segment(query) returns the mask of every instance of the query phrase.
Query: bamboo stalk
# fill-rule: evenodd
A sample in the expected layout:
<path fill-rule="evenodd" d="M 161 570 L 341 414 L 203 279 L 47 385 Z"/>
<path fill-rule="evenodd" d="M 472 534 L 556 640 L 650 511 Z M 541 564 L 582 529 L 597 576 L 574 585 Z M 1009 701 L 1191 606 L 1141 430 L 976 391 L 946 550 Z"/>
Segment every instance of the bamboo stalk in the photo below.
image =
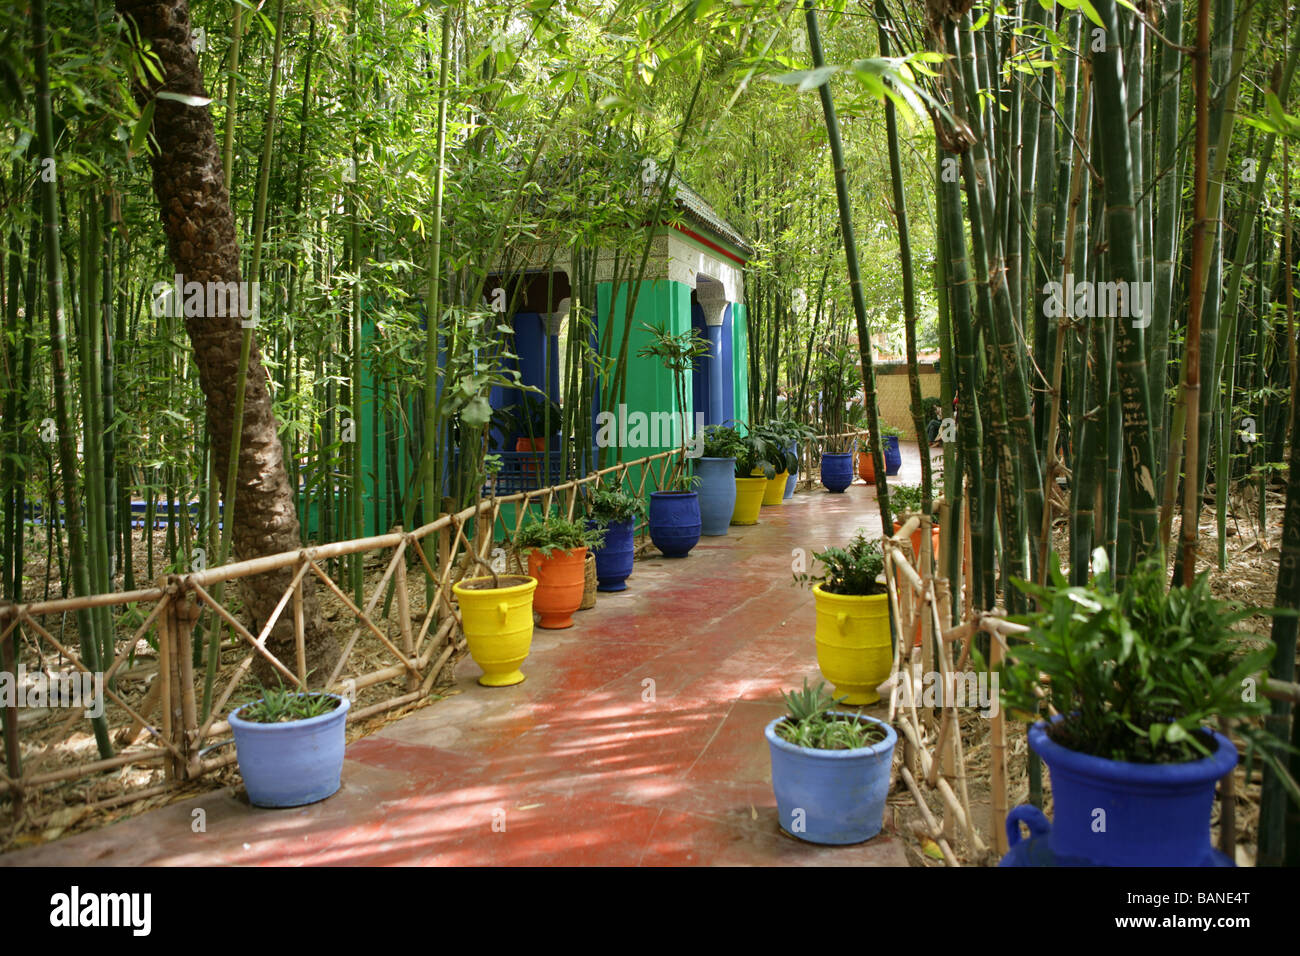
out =
<path fill-rule="evenodd" d="M 920 791 L 914 778 L 906 766 L 901 766 L 900 771 L 900 776 L 912 794 L 916 805 L 929 829 L 929 834 L 941 849 L 946 865 L 956 867 L 960 865 L 942 832 L 942 827 L 935 819 Z"/>

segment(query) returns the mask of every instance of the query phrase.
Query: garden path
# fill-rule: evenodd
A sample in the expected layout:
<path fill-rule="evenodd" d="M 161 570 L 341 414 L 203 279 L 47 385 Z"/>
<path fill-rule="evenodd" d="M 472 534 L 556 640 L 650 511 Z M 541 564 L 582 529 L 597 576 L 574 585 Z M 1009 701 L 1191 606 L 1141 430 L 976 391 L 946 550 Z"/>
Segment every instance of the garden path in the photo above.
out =
<path fill-rule="evenodd" d="M 843 495 L 829 495 L 819 485 L 781 506 L 764 508 L 760 524 L 702 541 L 686 559 L 651 558 L 637 563 L 626 592 L 601 595 L 596 608 L 578 614 L 573 629 L 536 631 L 523 685 L 495 690 L 477 685 L 478 668 L 466 657 L 448 697 L 348 745 L 341 792 L 319 804 L 291 810 L 257 810 L 229 789 L 214 791 L 99 829 L 0 857 L 1 865 L 907 865 L 903 847 L 887 812 L 885 832 L 863 845 L 838 848 L 812 846 L 783 835 L 778 829 L 764 725 L 784 711 L 779 691 L 820 680 L 813 641 L 814 613 L 810 593 L 792 585 L 792 554 L 847 542 L 858 525 L 878 529 L 873 489 L 858 481 Z M 904 444 L 902 481 L 919 481 L 917 446 Z M 194 832 L 195 809 L 205 810 L 205 831 Z"/>

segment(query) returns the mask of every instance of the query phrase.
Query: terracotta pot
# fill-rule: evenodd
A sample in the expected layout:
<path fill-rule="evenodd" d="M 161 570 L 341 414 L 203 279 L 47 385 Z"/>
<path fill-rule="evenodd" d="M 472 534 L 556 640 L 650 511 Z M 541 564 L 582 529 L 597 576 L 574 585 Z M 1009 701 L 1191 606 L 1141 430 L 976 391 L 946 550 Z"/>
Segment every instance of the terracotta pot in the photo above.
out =
<path fill-rule="evenodd" d="M 940 526 L 936 523 L 932 523 L 932 559 L 937 562 L 940 544 Z M 914 558 L 919 562 L 922 537 L 922 532 L 920 526 L 911 534 L 911 540 Z M 923 631 L 923 620 L 918 620 L 914 640 L 914 646 L 921 647 Z M 897 572 L 897 589 L 900 596 L 904 593 L 904 584 L 901 572 Z M 900 522 L 894 521 L 894 533 L 897 534 L 903 526 Z"/>
<path fill-rule="evenodd" d="M 581 607 L 585 585 L 585 567 L 587 548 L 581 547 L 568 552 L 556 550 L 547 558 L 536 550 L 530 551 L 528 574 L 538 582 L 533 602 L 534 609 L 541 614 L 539 627 L 550 629 L 561 629 L 573 626 L 572 613 Z"/>
<path fill-rule="evenodd" d="M 520 437 L 516 439 L 515 452 L 545 452 L 548 441 L 544 438 L 532 438 Z M 521 460 L 521 473 L 525 475 L 537 475 L 541 458 L 540 454 Z"/>
<path fill-rule="evenodd" d="M 858 451 L 858 469 L 859 475 L 863 480 L 869 484 L 875 484 L 874 463 L 873 457 L 870 453 Z"/>

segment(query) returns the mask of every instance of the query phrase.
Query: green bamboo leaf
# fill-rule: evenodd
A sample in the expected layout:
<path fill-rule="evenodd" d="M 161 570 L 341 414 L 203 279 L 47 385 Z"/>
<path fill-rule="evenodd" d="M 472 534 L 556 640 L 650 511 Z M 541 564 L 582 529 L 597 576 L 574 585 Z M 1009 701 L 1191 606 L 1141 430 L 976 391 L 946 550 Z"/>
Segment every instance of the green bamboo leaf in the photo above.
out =
<path fill-rule="evenodd" d="M 774 82 L 797 87 L 797 92 L 802 92 L 820 87 L 835 73 L 842 68 L 834 65 L 828 65 L 809 70 L 802 70 L 769 77 Z"/>

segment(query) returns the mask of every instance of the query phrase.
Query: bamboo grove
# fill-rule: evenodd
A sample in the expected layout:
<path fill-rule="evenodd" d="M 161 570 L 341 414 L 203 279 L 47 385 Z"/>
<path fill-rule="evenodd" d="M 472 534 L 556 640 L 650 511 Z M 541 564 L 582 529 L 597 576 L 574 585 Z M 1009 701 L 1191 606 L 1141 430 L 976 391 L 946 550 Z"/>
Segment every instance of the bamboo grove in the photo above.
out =
<path fill-rule="evenodd" d="M 0 578 L 6 601 L 127 589 L 166 573 L 364 534 L 366 462 L 388 461 L 380 527 L 412 526 L 472 501 L 492 475 L 484 439 L 492 390 L 514 387 L 509 314 L 521 304 L 524 268 L 562 265 L 571 282 L 557 409 L 564 434 L 590 449 L 593 411 L 619 405 L 631 352 L 597 316 L 599 249 L 634 312 L 656 225 L 670 215 L 668 184 L 680 175 L 753 243 L 746 279 L 749 421 L 791 415 L 824 432 L 864 426 L 883 477 L 873 362 L 892 352 L 908 363 L 912 426 L 925 433 L 917 355 L 938 352 L 944 441 L 942 487 L 925 474 L 924 491 L 970 513 L 969 585 L 979 607 L 1023 608 L 1012 578 L 1040 578 L 1057 549 L 1077 582 L 1100 546 L 1120 579 L 1144 556 L 1165 555 L 1175 578 L 1226 560 L 1229 531 L 1265 526 L 1267 493 L 1292 467 L 1277 603 L 1300 606 L 1300 511 L 1294 443 L 1297 376 L 1295 171 L 1300 10 L 1285 0 L 1063 0 L 992 5 L 961 0 L 767 0 L 655 4 L 546 0 L 422 3 L 406 0 L 27 0 L 0 10 L 0 103 L 6 154 L 0 173 L 0 445 Z M 157 293 L 181 273 L 252 282 L 256 321 L 196 322 Z M 111 643 L 112 621 L 87 610 L 69 622 L 90 662 Z M 1276 676 L 1293 679 L 1295 625 L 1278 618 Z M 355 440 L 365 378 L 375 382 L 367 450 Z M 357 558 L 330 569 L 359 596 L 364 568 Z M 961 522 L 949 522 L 947 567 L 961 564 Z M 582 455 L 557 463 L 564 478 L 594 467 Z M 880 481 L 880 519 L 890 528 L 888 483 Z M 1198 541 L 1203 512 L 1217 533 Z"/>

